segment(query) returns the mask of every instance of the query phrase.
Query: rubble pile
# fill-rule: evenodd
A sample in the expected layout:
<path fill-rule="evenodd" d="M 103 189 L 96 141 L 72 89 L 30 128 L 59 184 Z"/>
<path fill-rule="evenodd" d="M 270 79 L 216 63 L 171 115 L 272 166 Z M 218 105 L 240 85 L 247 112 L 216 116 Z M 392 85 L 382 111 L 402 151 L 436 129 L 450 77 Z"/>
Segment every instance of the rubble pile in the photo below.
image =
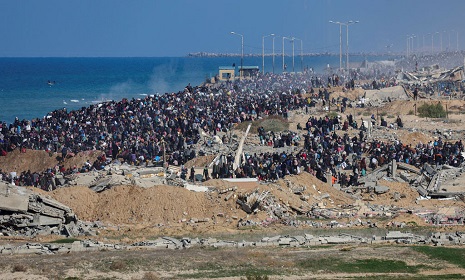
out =
<path fill-rule="evenodd" d="M 186 249 L 197 246 L 200 247 L 223 248 L 265 247 L 302 247 L 326 245 L 347 245 L 370 244 L 388 244 L 392 243 L 417 245 L 418 244 L 425 244 L 437 246 L 452 245 L 465 245 L 465 233 L 459 232 L 450 233 L 437 232 L 426 235 L 415 234 L 407 232 L 395 231 L 389 231 L 382 235 L 373 235 L 369 237 L 345 233 L 341 233 L 337 235 L 323 235 L 317 236 L 310 234 L 292 236 L 286 235 L 279 235 L 268 237 L 264 237 L 257 241 L 231 241 L 219 240 L 216 238 L 194 238 L 186 237 L 179 239 L 171 237 L 160 237 L 154 240 L 143 241 L 134 243 L 130 245 L 114 244 L 109 244 L 97 241 L 87 240 L 81 241 L 77 240 L 71 243 L 50 243 L 46 244 L 34 243 L 27 243 L 19 246 L 7 245 L 0 246 L 0 254 L 55 254 L 75 252 L 85 252 L 96 251 L 146 249 Z"/>
<path fill-rule="evenodd" d="M 428 196 L 438 198 L 442 198 L 453 197 L 464 193 L 462 192 L 458 192 L 448 191 L 447 187 L 443 187 L 448 182 L 452 181 L 463 173 L 463 168 L 458 168 L 447 165 L 441 165 L 439 169 L 431 166 L 425 163 L 423 170 L 420 175 L 416 178 L 414 184 L 413 184 L 417 189 L 422 196 Z"/>
<path fill-rule="evenodd" d="M 98 241 L 87 240 L 81 241 L 77 240 L 71 243 L 48 243 L 44 244 L 38 243 L 26 243 L 26 244 L 17 246 L 7 245 L 0 246 L 0 254 L 39 254 L 44 255 L 65 253 L 76 252 L 85 252 L 105 250 L 105 251 L 112 250 L 121 250 L 127 247 L 123 245 L 105 243 Z"/>
<path fill-rule="evenodd" d="M 378 194 L 389 192 L 389 187 L 378 185 L 379 180 L 383 179 L 387 181 L 403 182 L 407 183 L 419 193 L 420 197 L 427 198 L 455 198 L 464 194 L 463 190 L 449 191 L 449 185 L 455 186 L 459 184 L 453 181 L 463 175 L 463 167 L 454 167 L 447 165 L 441 165 L 434 167 L 426 163 L 421 170 L 411 165 L 400 162 L 392 161 L 392 162 L 376 169 L 360 179 L 360 186 L 352 186 L 341 190 L 351 194 L 356 194 L 361 190 L 371 193 Z M 402 194 L 396 194 L 392 199 L 400 199 Z"/>
<path fill-rule="evenodd" d="M 32 237 L 38 235 L 48 235 L 52 234 L 69 236 L 88 235 L 95 235 L 94 230 L 95 223 L 85 223 L 79 220 L 71 209 L 55 200 L 49 198 L 32 192 L 24 188 L 0 182 L 0 235 L 7 236 L 11 236 L 20 235 Z"/>
<path fill-rule="evenodd" d="M 69 175 L 64 177 L 65 183 L 61 186 L 65 187 L 76 186 L 89 186 L 89 188 L 97 192 L 101 192 L 110 188 L 123 185 L 132 185 L 146 188 L 158 185 L 169 185 L 173 186 L 184 187 L 186 182 L 178 177 L 179 168 L 173 167 L 166 169 L 162 167 L 148 166 L 132 166 L 126 163 L 121 164 L 120 162 L 116 161 L 106 166 L 104 170 L 85 173 L 78 173 Z"/>

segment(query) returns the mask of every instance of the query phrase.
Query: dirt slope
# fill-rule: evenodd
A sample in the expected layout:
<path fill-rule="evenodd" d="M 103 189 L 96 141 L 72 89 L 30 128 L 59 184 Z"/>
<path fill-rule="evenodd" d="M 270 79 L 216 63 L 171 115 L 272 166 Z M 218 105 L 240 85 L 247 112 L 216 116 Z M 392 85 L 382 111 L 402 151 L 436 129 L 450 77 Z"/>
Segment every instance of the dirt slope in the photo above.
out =
<path fill-rule="evenodd" d="M 29 170 L 32 172 L 42 172 L 49 168 L 53 168 L 58 165 L 61 154 L 55 153 L 50 154 L 47 152 L 40 150 L 28 150 L 24 153 L 22 153 L 17 149 L 5 156 L 0 156 L 0 167 L 3 171 L 20 173 Z M 87 159 L 92 164 L 102 152 L 100 151 L 87 151 L 79 153 L 73 157 L 66 159 L 63 163 L 66 169 L 75 165 L 79 167 L 83 166 Z"/>

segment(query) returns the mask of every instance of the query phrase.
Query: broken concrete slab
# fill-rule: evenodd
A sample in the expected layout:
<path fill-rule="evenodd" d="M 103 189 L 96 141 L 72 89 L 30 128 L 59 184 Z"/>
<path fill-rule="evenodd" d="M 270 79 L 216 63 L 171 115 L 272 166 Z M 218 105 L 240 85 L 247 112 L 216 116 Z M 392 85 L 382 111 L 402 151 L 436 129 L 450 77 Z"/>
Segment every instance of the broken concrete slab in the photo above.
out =
<path fill-rule="evenodd" d="M 386 186 L 378 186 L 380 185 L 374 187 L 374 192 L 377 194 L 381 194 L 389 192 L 390 188 Z"/>
<path fill-rule="evenodd" d="M 208 191 L 208 187 L 198 185 L 188 184 L 189 183 L 185 184 L 185 188 L 188 190 L 198 192 L 206 192 Z"/>
<path fill-rule="evenodd" d="M 25 189 L 23 190 L 19 189 L 22 187 L 13 186 L 3 182 L 0 182 L 0 210 L 10 211 L 14 211 L 27 212 L 29 203 L 29 197 L 24 195 Z"/>
<path fill-rule="evenodd" d="M 414 237 L 414 235 L 410 233 L 403 233 L 399 231 L 390 231 L 386 233 L 385 238 L 387 240 L 404 239 L 410 239 Z"/>

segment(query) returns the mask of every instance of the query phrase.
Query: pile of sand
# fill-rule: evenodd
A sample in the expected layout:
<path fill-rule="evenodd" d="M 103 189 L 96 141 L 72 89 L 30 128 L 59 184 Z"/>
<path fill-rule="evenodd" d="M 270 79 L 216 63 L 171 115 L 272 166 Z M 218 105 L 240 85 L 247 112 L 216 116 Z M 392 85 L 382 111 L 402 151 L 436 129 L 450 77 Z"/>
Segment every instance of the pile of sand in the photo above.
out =
<path fill-rule="evenodd" d="M 239 208 L 234 197 L 225 202 L 226 193 L 220 195 L 217 191 L 204 193 L 194 192 L 182 188 L 170 186 L 155 186 L 151 188 L 144 188 L 133 186 L 118 186 L 100 193 L 95 192 L 86 187 L 76 187 L 58 188 L 49 194 L 54 199 L 72 208 L 80 219 L 90 221 L 99 221 L 109 224 L 121 225 L 136 224 L 154 225 L 159 224 L 178 224 L 182 221 L 193 219 L 209 219 L 217 224 L 235 227 L 231 220 L 232 216 L 239 219 L 248 217 L 246 213 Z M 298 175 L 285 177 L 290 184 L 283 180 L 273 183 L 262 184 L 258 182 L 238 183 L 227 182 L 222 180 L 210 180 L 203 184 L 219 190 L 233 187 L 237 187 L 236 195 L 250 194 L 256 190 L 260 192 L 268 191 L 270 196 L 274 197 L 276 202 L 289 206 L 297 207 L 309 210 L 311 206 L 319 202 L 323 202 L 333 206 L 350 204 L 355 201 L 345 194 L 320 181 L 310 174 L 305 173 Z M 290 186 L 294 188 L 306 186 L 303 195 L 309 198 L 304 202 L 299 194 L 294 194 Z M 259 215 L 250 215 L 248 219 L 259 220 L 266 218 L 266 212 Z M 320 200 L 320 196 L 327 193 L 331 199 Z"/>
<path fill-rule="evenodd" d="M 104 152 L 100 151 L 89 151 L 81 152 L 70 158 L 65 159 L 64 163 L 60 163 L 61 153 L 51 153 L 41 150 L 31 150 L 27 149 L 25 153 L 19 152 L 21 150 L 17 149 L 7 154 L 7 156 L 0 156 L 0 169 L 7 172 L 17 172 L 17 174 L 29 170 L 32 172 L 42 172 L 49 168 L 53 168 L 59 164 L 63 164 L 66 169 L 75 166 L 82 167 L 88 159 L 91 164 Z"/>
<path fill-rule="evenodd" d="M 61 188 L 54 191 L 50 194 L 56 200 L 72 208 L 80 219 L 90 221 L 100 221 L 111 224 L 162 224 L 177 223 L 184 219 L 203 219 L 207 218 L 211 219 L 221 213 L 228 216 L 237 215 L 241 216 L 241 211 L 237 211 L 234 200 L 226 202 L 208 193 L 201 193 L 193 192 L 183 188 L 168 186 L 157 186 L 150 188 L 144 188 L 133 186 L 118 186 L 100 193 L 95 192 L 86 187 L 77 187 Z"/>

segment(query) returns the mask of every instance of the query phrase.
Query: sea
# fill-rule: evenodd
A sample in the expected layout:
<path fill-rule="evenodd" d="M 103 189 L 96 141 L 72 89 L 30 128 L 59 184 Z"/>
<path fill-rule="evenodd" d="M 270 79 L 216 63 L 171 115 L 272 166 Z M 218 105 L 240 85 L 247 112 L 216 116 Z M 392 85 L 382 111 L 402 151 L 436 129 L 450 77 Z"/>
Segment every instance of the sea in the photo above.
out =
<path fill-rule="evenodd" d="M 237 56 L 215 57 L 187 57 L 131 57 L 109 58 L 60 58 L 56 57 L 44 58 L 0 58 L 0 121 L 8 124 L 14 122 L 15 118 L 30 120 L 34 118 L 42 118 L 54 110 L 65 108 L 69 111 L 78 109 L 109 100 L 114 100 L 118 101 L 124 98 L 143 98 L 148 95 L 160 94 L 182 91 L 189 83 L 193 86 L 199 85 L 218 74 L 219 66 L 240 66 L 241 58 Z M 339 67 L 339 55 L 322 55 L 318 56 L 294 56 L 294 64 L 291 56 L 285 56 L 285 63 L 288 71 L 300 71 L 304 68 L 311 68 L 318 72 L 326 71 L 328 67 L 336 69 Z M 273 70 L 272 56 L 265 56 L 265 72 L 282 73 L 282 57 L 277 55 Z M 243 66 L 258 66 L 262 69 L 262 56 L 248 56 L 243 59 Z M 387 58 L 380 56 L 355 56 L 350 58 L 350 62 L 382 60 Z"/>

